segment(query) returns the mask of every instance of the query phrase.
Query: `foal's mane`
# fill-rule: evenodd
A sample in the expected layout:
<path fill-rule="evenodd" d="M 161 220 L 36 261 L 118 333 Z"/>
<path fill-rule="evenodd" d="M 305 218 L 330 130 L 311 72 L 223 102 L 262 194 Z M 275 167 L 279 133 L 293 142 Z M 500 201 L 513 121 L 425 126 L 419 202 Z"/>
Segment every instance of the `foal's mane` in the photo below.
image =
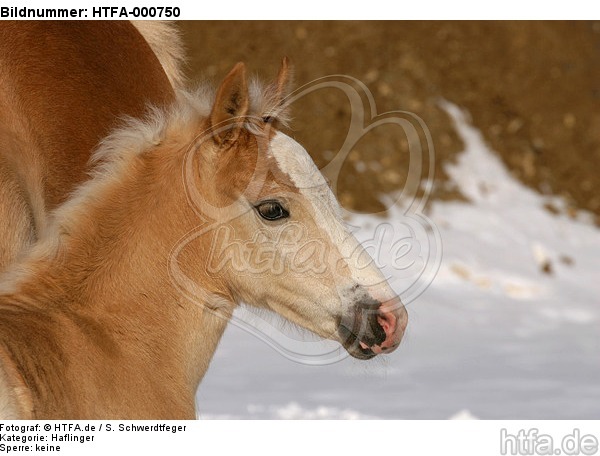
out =
<path fill-rule="evenodd" d="M 216 94 L 216 89 L 206 81 L 194 90 L 176 90 L 176 101 L 165 109 L 149 106 L 145 115 L 140 119 L 129 117 L 122 118 L 121 125 L 104 138 L 91 156 L 90 163 L 93 167 L 91 174 L 94 179 L 110 171 L 113 163 L 125 160 L 130 156 L 136 156 L 168 139 L 174 143 L 183 142 L 187 144 L 196 137 L 205 132 L 195 131 L 200 120 L 209 116 Z M 281 124 L 287 126 L 290 119 L 287 108 L 278 97 L 274 86 L 264 84 L 255 77 L 249 82 L 249 111 L 245 119 L 245 127 L 256 134 L 260 133 L 255 124 L 268 116 Z"/>

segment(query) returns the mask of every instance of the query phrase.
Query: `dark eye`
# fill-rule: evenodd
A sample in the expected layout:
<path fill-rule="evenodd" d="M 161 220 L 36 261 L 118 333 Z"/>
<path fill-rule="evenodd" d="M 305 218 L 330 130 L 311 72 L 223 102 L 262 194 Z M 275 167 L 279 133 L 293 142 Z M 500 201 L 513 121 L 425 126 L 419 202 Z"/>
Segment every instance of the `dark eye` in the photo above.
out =
<path fill-rule="evenodd" d="M 272 116 L 266 116 L 262 118 L 263 122 L 268 124 L 273 122 L 273 120 Z"/>
<path fill-rule="evenodd" d="M 280 219 L 289 217 L 288 211 L 282 207 L 280 203 L 276 201 L 265 201 L 256 206 L 256 209 L 261 217 L 266 220 L 272 221 Z"/>

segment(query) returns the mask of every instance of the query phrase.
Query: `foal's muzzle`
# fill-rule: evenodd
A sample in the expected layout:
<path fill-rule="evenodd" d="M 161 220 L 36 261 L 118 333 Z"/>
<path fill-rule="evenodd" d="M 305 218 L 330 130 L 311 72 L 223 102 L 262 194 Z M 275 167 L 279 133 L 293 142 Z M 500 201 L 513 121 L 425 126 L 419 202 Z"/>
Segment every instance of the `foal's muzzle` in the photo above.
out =
<path fill-rule="evenodd" d="M 389 353 L 395 350 L 399 345 L 408 322 L 408 313 L 398 297 L 385 301 L 380 301 L 369 296 L 362 299 L 351 307 L 348 313 L 343 316 L 340 322 L 338 333 L 342 344 L 353 357 L 360 359 L 369 359 L 381 353 Z"/>

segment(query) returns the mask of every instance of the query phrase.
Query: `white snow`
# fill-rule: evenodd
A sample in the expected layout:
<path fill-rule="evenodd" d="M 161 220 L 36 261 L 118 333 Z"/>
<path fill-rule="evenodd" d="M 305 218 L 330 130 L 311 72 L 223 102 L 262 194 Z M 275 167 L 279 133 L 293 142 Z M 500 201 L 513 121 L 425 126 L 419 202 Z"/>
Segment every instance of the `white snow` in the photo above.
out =
<path fill-rule="evenodd" d="M 319 406 L 315 408 L 306 408 L 294 401 L 282 406 L 268 406 L 253 404 L 248 404 L 246 409 L 250 417 L 263 419 L 312 420 L 329 420 L 333 419 L 346 420 L 373 419 L 379 419 L 379 417 L 361 414 L 362 413 L 349 409 L 341 409 L 334 407 Z M 235 419 L 240 417 L 233 415 L 220 415 L 200 414 L 200 419 Z M 473 419 L 471 418 L 464 418 L 462 414 L 459 418 L 452 419 Z"/>
<path fill-rule="evenodd" d="M 478 418 L 471 414 L 470 411 L 465 409 L 458 412 L 449 418 L 451 420 L 474 420 L 478 419 Z"/>
<path fill-rule="evenodd" d="M 516 181 L 457 106 L 444 104 L 466 146 L 456 163 L 447 166 L 448 175 L 469 201 L 433 202 L 428 216 L 435 226 L 427 227 L 427 218 L 405 215 L 400 207 L 392 209 L 389 221 L 363 215 L 352 220 L 358 238 L 373 246 L 370 250 L 409 309 L 409 327 L 401 348 L 391 355 L 364 363 L 345 357 L 344 351 L 310 337 L 305 339 L 293 331 L 243 310 L 238 315 L 262 319 L 256 327 L 271 331 L 261 339 L 233 325 L 229 327 L 197 396 L 200 418 L 360 419 L 365 418 L 501 419 L 505 418 L 538 419 L 600 418 L 600 232 L 584 214 L 578 218 L 553 214 L 543 207 L 548 202 L 559 208 L 562 201 L 538 194 Z M 302 352 L 304 343 L 314 366 L 293 355 Z M 443 256 L 436 235 L 438 231 L 443 245 Z"/>

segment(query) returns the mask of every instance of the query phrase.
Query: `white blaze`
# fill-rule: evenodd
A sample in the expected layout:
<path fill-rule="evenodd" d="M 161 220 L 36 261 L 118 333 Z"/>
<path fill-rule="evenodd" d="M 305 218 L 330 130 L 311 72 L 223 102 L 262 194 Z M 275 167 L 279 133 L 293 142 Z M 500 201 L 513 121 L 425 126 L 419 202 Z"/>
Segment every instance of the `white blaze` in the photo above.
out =
<path fill-rule="evenodd" d="M 308 153 L 300 144 L 281 132 L 276 132 L 270 144 L 270 151 L 281 172 L 287 174 L 291 182 L 299 189 L 300 193 L 310 205 L 315 218 L 315 222 L 328 238 L 328 243 L 332 249 L 336 249 L 345 261 L 352 275 L 352 279 L 358 284 L 366 286 L 383 286 L 386 295 L 391 291 L 383 275 L 356 239 L 345 227 L 341 217 L 339 204 L 319 170 Z"/>

